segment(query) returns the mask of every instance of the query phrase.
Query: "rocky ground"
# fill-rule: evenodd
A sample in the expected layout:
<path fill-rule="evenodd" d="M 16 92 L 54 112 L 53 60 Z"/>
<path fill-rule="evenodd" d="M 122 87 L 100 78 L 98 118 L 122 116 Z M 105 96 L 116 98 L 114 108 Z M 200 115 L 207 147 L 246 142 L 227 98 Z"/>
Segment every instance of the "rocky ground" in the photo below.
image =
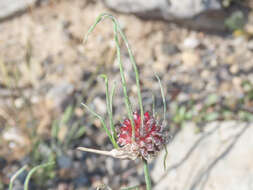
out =
<path fill-rule="evenodd" d="M 117 17 L 131 44 L 140 72 L 141 83 L 145 110 L 152 110 L 152 92 L 155 96 L 157 112 L 162 114 L 162 102 L 159 85 L 154 76 L 155 72 L 159 75 L 165 88 L 166 96 L 169 106 L 167 117 L 171 132 L 174 136 L 172 143 L 168 147 L 170 154 L 176 154 L 179 146 L 182 152 L 190 147 L 175 144 L 184 142 L 182 135 L 194 142 L 200 136 L 204 136 L 210 129 L 208 122 L 213 122 L 221 126 L 226 125 L 227 121 L 236 121 L 241 128 L 233 133 L 240 134 L 246 124 L 251 131 L 253 118 L 253 42 L 252 38 L 253 18 L 252 13 L 249 14 L 247 25 L 243 29 L 232 32 L 212 33 L 188 29 L 179 25 L 156 20 L 143 20 L 135 16 L 116 13 L 108 9 L 101 2 L 76 0 L 70 1 L 43 1 L 38 5 L 30 8 L 23 14 L 0 22 L 0 170 L 0 189 L 6 189 L 10 177 L 20 168 L 27 163 L 31 167 L 52 160 L 56 161 L 57 165 L 37 173 L 31 183 L 31 189 L 91 189 L 105 183 L 115 189 L 125 186 L 142 185 L 144 181 L 140 162 L 121 161 L 81 152 L 74 150 L 78 146 L 84 146 L 108 150 L 112 148 L 104 132 L 100 130 L 101 126 L 100 122 L 86 112 L 80 105 L 83 101 L 102 115 L 106 115 L 105 92 L 105 87 L 98 75 L 104 73 L 108 75 L 110 83 L 117 81 L 116 94 L 114 100 L 114 116 L 117 123 L 123 120 L 122 116 L 127 115 L 124 107 L 123 96 L 120 86 L 119 68 L 115 59 L 116 52 L 113 40 L 113 31 L 112 24 L 106 20 L 95 29 L 84 46 L 82 39 L 99 14 L 105 12 L 110 12 Z M 127 52 L 122 43 L 122 59 L 124 63 L 130 96 L 135 109 L 138 109 L 136 86 L 134 82 L 134 76 L 128 57 Z M 177 189 L 190 189 L 195 187 L 182 175 L 182 183 L 172 185 Z M 157 170 L 162 173 L 163 169 L 153 160 L 155 177 L 153 183 L 159 185 Z M 20 176 L 15 183 L 15 189 L 21 189 L 26 173 Z M 253 173 L 252 167 L 242 160 L 248 172 L 237 174 L 242 177 Z M 189 120 L 194 123 L 195 128 L 189 127 L 190 132 L 185 133 Z M 202 148 L 197 150 L 200 156 L 204 154 L 205 160 L 209 157 Z M 240 163 L 234 164 L 232 160 L 229 165 L 236 172 Z M 212 142 L 207 140 L 200 146 L 210 146 L 216 137 L 212 137 Z M 245 154 L 245 149 L 239 149 L 232 154 Z M 175 174 L 171 173 L 168 181 L 175 181 Z M 212 178 L 206 187 L 211 187 L 215 178 Z M 167 184 L 161 181 L 161 188 L 168 188 Z M 247 185 L 253 179 L 248 177 Z M 218 171 L 225 170 L 222 165 Z M 210 152 L 217 147 L 210 147 Z M 206 162 L 199 160 L 200 165 Z M 222 185 L 216 189 L 224 189 Z M 227 133 L 225 128 L 222 134 Z M 189 183 L 184 187 L 180 185 Z M 179 132 L 182 127 L 184 132 Z M 176 176 L 181 174 L 177 171 Z"/>

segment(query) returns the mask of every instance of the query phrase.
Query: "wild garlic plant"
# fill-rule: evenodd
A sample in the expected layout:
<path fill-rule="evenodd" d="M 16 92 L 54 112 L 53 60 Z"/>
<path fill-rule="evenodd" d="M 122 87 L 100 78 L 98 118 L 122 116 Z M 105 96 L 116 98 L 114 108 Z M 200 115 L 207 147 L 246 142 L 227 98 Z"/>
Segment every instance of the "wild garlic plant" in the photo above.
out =
<path fill-rule="evenodd" d="M 114 34 L 114 40 L 116 45 L 118 65 L 120 69 L 121 81 L 121 85 L 123 89 L 124 96 L 124 100 L 128 115 L 128 119 L 124 120 L 118 130 L 115 129 L 115 125 L 113 119 L 113 109 L 112 109 L 115 86 L 115 84 L 113 84 L 111 92 L 109 92 L 108 81 L 108 77 L 105 75 L 101 75 L 105 81 L 107 113 L 109 120 L 109 127 L 106 126 L 105 119 L 86 105 L 87 104 L 81 103 L 87 110 L 101 121 L 103 128 L 107 134 L 114 148 L 113 150 L 107 151 L 92 149 L 84 147 L 78 147 L 78 150 L 100 154 L 114 157 L 114 158 L 135 160 L 136 159 L 142 159 L 146 185 L 146 190 L 151 190 L 151 182 L 148 165 L 148 158 L 155 157 L 162 148 L 166 148 L 166 144 L 168 137 L 165 127 L 166 111 L 166 102 L 164 92 L 159 77 L 156 75 L 158 81 L 160 86 L 164 106 L 163 123 L 159 124 L 155 117 L 155 112 L 153 108 L 153 115 L 148 111 L 144 113 L 141 91 L 139 73 L 133 54 L 127 39 L 120 26 L 116 18 L 112 14 L 104 13 L 97 17 L 96 21 L 89 29 L 87 34 L 84 38 L 84 42 L 86 42 L 89 35 L 102 20 L 107 18 L 111 20 L 113 24 Z M 129 56 L 135 75 L 138 96 L 139 112 L 134 111 L 127 92 L 127 86 L 125 77 L 123 64 L 121 60 L 121 55 L 119 41 L 119 36 L 121 37 L 128 51 Z M 167 155 L 167 151 L 166 149 L 165 159 Z M 166 168 L 165 162 L 164 158 L 164 165 Z"/>

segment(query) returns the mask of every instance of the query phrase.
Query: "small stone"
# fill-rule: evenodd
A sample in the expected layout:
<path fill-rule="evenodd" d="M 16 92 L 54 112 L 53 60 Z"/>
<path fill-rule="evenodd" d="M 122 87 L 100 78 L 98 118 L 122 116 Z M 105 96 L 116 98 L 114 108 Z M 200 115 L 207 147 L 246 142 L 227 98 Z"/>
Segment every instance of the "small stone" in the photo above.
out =
<path fill-rule="evenodd" d="M 217 74 L 218 74 L 218 77 L 222 80 L 229 80 L 230 79 L 230 75 L 227 69 L 225 68 L 220 68 Z"/>
<path fill-rule="evenodd" d="M 74 183 L 75 187 L 79 187 L 88 186 L 90 185 L 90 181 L 88 177 L 84 174 L 80 175 L 78 177 L 74 179 Z"/>
<path fill-rule="evenodd" d="M 163 43 L 162 48 L 162 52 L 166 55 L 173 55 L 179 53 L 180 51 L 176 45 L 169 43 Z"/>
<path fill-rule="evenodd" d="M 73 186 L 66 183 L 59 183 L 57 189 L 58 190 L 74 190 Z"/>
<path fill-rule="evenodd" d="M 207 70 L 203 70 L 201 73 L 201 77 L 205 79 L 208 79 L 209 78 L 211 73 L 209 73 L 211 72 Z"/>
<path fill-rule="evenodd" d="M 72 158 L 70 158 L 70 157 L 65 155 L 61 155 L 61 156 L 57 158 L 57 162 L 60 168 L 67 169 L 71 168 L 72 166 Z"/>
<path fill-rule="evenodd" d="M 253 51 L 253 40 L 250 40 L 247 45 L 247 48 L 252 51 Z"/>
<path fill-rule="evenodd" d="M 230 68 L 230 72 L 233 74 L 237 74 L 239 70 L 239 68 L 237 64 L 233 64 Z"/>
<path fill-rule="evenodd" d="M 48 157 L 49 156 L 51 155 L 52 151 L 50 148 L 50 147 L 43 143 L 40 143 L 38 147 L 39 152 L 44 156 Z"/>
<path fill-rule="evenodd" d="M 197 48 L 200 44 L 199 40 L 197 38 L 193 37 L 189 37 L 185 39 L 182 45 L 183 45 L 183 48 L 189 49 L 193 49 Z"/>
<path fill-rule="evenodd" d="M 187 67 L 193 67 L 200 63 L 200 58 L 198 54 L 192 51 L 186 51 L 182 53 L 182 60 L 183 64 Z"/>
<path fill-rule="evenodd" d="M 188 94 L 184 93 L 180 93 L 177 98 L 179 102 L 183 102 L 189 100 L 189 98 L 190 98 Z"/>
<path fill-rule="evenodd" d="M 210 64 L 212 67 L 216 67 L 218 64 L 217 60 L 216 59 L 212 59 L 210 63 Z"/>
<path fill-rule="evenodd" d="M 226 64 L 231 65 L 235 63 L 235 56 L 233 55 L 231 55 L 225 58 L 225 62 Z"/>
<path fill-rule="evenodd" d="M 7 162 L 4 158 L 0 157 L 0 170 L 1 170 L 6 166 Z"/>
<path fill-rule="evenodd" d="M 101 114 L 106 114 L 107 108 L 106 107 L 106 103 L 104 99 L 103 101 L 100 97 L 96 97 L 93 102 L 95 106 L 97 111 Z"/>
<path fill-rule="evenodd" d="M 232 81 L 234 85 L 238 88 L 240 88 L 242 83 L 242 79 L 239 77 L 234 77 Z"/>
<path fill-rule="evenodd" d="M 153 66 L 154 72 L 159 73 L 161 73 L 165 71 L 167 66 L 164 62 L 155 62 Z M 137 90 L 137 87 L 136 88 Z"/>
<path fill-rule="evenodd" d="M 32 96 L 31 98 L 31 102 L 34 104 L 39 103 L 40 99 L 40 97 L 38 96 Z"/>
<path fill-rule="evenodd" d="M 64 101 L 66 101 L 69 96 L 74 92 L 74 86 L 71 84 L 67 82 L 63 82 L 61 83 L 56 85 L 52 87 L 49 91 L 46 96 L 46 98 L 48 105 L 53 107 L 60 108 L 63 106 Z"/>
<path fill-rule="evenodd" d="M 106 159 L 106 168 L 109 174 L 112 175 L 114 174 L 113 166 L 114 162 L 114 159 L 109 157 Z"/>
<path fill-rule="evenodd" d="M 77 116 L 80 117 L 84 114 L 84 110 L 82 108 L 78 107 L 77 108 L 76 107 L 74 111 Z"/>
<path fill-rule="evenodd" d="M 9 128 L 5 130 L 4 131 L 2 134 L 2 138 L 7 141 L 12 142 L 14 142 L 16 148 L 16 146 L 24 146 L 26 145 L 25 141 L 26 142 L 25 138 L 26 138 L 18 128 L 17 128 L 11 127 L 13 128 Z"/>
<path fill-rule="evenodd" d="M 14 103 L 16 107 L 17 108 L 21 108 L 24 104 L 25 103 L 23 98 L 17 98 L 14 102 Z"/>

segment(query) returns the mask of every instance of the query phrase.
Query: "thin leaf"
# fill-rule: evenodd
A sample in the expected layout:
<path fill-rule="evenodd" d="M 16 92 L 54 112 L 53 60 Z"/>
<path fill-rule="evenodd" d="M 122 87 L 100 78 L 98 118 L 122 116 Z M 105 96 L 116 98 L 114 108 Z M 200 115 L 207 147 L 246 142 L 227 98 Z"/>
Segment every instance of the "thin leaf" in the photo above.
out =
<path fill-rule="evenodd" d="M 88 107 L 86 104 L 82 103 L 80 104 L 85 107 L 89 112 L 99 119 L 102 124 L 103 127 L 108 136 L 111 141 L 113 145 L 114 146 L 118 146 L 115 144 L 113 144 L 114 142 L 110 133 L 110 132 L 107 127 L 103 118 L 101 117 L 103 116 L 101 116 Z"/>
<path fill-rule="evenodd" d="M 115 149 L 116 148 L 118 148 L 118 146 L 115 139 L 115 135 L 116 133 L 113 120 L 111 105 L 112 103 L 110 102 L 109 91 L 108 82 L 108 78 L 104 73 L 103 75 L 99 75 L 104 79 L 106 87 L 106 102 L 107 112 L 109 117 L 109 121 L 111 132 L 112 139 L 113 141 L 113 145 L 116 145 Z"/>
<path fill-rule="evenodd" d="M 158 75 L 156 73 L 155 75 L 159 83 L 160 88 L 163 102 L 163 122 L 167 121 L 166 120 L 166 114 L 167 108 L 166 101 L 163 88 L 161 82 L 161 81 Z"/>
<path fill-rule="evenodd" d="M 76 131 L 78 130 L 79 126 L 79 124 L 78 123 L 74 123 L 70 129 L 66 136 L 66 139 L 64 141 L 64 145 L 67 146 L 68 146 L 72 139 L 73 140 L 74 139 Z"/>
<path fill-rule="evenodd" d="M 12 190 L 13 188 L 13 184 L 15 180 L 23 171 L 27 169 L 28 166 L 26 165 L 24 166 L 15 173 L 11 178 L 9 186 L 9 190 Z"/>
<path fill-rule="evenodd" d="M 47 167 L 56 163 L 52 162 L 49 162 L 49 163 L 42 164 L 35 167 L 29 172 L 26 178 L 24 185 L 24 190 L 28 190 L 29 186 L 29 183 L 30 179 L 35 172 L 39 169 Z"/>
<path fill-rule="evenodd" d="M 113 99 L 115 92 L 116 83 L 114 82 L 112 86 L 112 90 L 110 94 L 110 107 L 112 115 L 113 115 Z M 115 139 L 117 138 L 117 134 L 115 128 L 114 126 L 114 128 L 113 135 Z"/>
<path fill-rule="evenodd" d="M 166 161 L 168 153 L 167 147 L 168 146 L 164 145 L 165 150 L 164 161 L 163 159 L 164 163 L 164 169 L 166 172 L 166 166 L 167 168 Z"/>
<path fill-rule="evenodd" d="M 152 107 L 153 117 L 155 118 L 156 117 L 155 104 L 155 97 L 153 93 L 152 95 Z"/>
<path fill-rule="evenodd" d="M 129 98 L 127 91 L 127 87 L 126 82 L 124 71 L 123 65 L 121 59 L 119 42 L 118 37 L 118 30 L 117 32 L 118 27 L 116 22 L 115 22 L 113 18 L 112 19 L 112 20 L 114 24 L 114 38 L 116 46 L 117 52 L 117 56 L 118 62 L 120 69 L 121 79 L 123 90 L 125 103 L 128 113 L 128 117 L 129 117 L 132 129 L 132 140 L 135 141 L 135 128 L 133 116 L 132 106 L 130 101 Z"/>
<path fill-rule="evenodd" d="M 81 137 L 82 135 L 83 137 L 83 135 L 86 131 L 86 130 L 85 126 L 81 126 L 77 132 L 76 131 L 75 139 L 77 139 Z"/>
<path fill-rule="evenodd" d="M 55 121 L 53 121 L 51 132 L 52 137 L 56 139 L 58 135 L 59 129 L 59 123 L 56 119 Z"/>
<path fill-rule="evenodd" d="M 112 113 L 113 111 L 113 98 L 115 94 L 116 81 L 115 83 L 114 81 L 112 88 L 112 90 L 110 96 L 110 107 Z"/>
<path fill-rule="evenodd" d="M 66 110 L 64 112 L 63 116 L 61 120 L 61 125 L 63 125 L 67 123 L 70 119 L 73 113 L 73 107 L 72 106 L 68 106 Z"/>

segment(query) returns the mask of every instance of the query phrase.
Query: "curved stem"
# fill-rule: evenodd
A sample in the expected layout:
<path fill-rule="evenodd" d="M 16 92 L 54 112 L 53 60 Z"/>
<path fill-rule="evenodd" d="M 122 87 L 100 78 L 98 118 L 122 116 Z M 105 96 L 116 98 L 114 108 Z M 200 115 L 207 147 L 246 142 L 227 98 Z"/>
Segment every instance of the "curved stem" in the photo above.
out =
<path fill-rule="evenodd" d="M 49 163 L 42 164 L 37 166 L 32 169 L 31 170 L 27 175 L 27 176 L 24 183 L 24 190 L 28 190 L 29 184 L 30 179 L 32 176 L 38 169 L 47 167 L 48 166 L 55 164 L 54 162 L 47 162 Z"/>
<path fill-rule="evenodd" d="M 143 122 L 144 120 L 144 113 L 142 99 L 140 84 L 139 73 L 136 62 L 133 55 L 130 45 L 128 42 L 127 38 L 119 26 L 119 24 L 116 25 L 118 25 L 118 29 L 121 36 L 127 48 L 130 59 L 131 62 L 134 70 L 135 74 L 137 89 L 138 99 L 140 112 L 141 118 L 141 123 L 142 125 L 141 130 L 141 134 L 145 133 L 144 132 Z"/>
<path fill-rule="evenodd" d="M 28 168 L 28 166 L 26 165 L 24 166 L 15 173 L 11 178 L 9 186 L 9 190 L 12 190 L 13 189 L 13 185 L 14 181 L 22 172 Z"/>
<path fill-rule="evenodd" d="M 126 79 L 125 78 L 123 65 L 121 60 L 120 49 L 118 38 L 118 36 L 117 31 L 118 27 L 116 22 L 112 22 L 114 23 L 114 38 L 116 45 L 117 53 L 117 57 L 120 69 L 121 78 L 122 82 L 123 91 L 125 99 L 125 104 L 127 108 L 128 112 L 128 116 L 130 120 L 132 128 L 132 140 L 134 143 L 135 139 L 135 127 L 134 123 L 132 107 L 127 93 Z"/>
<path fill-rule="evenodd" d="M 119 33 L 123 40 L 127 48 L 129 54 L 130 60 L 134 70 L 135 74 L 137 89 L 138 99 L 142 125 L 141 130 L 141 134 L 143 134 L 144 130 L 143 124 L 144 116 L 143 106 L 141 92 L 140 84 L 139 73 L 133 54 L 130 46 L 126 37 L 119 24 L 117 20 L 113 15 L 107 13 L 103 13 L 98 16 L 94 25 L 90 27 L 86 36 L 85 36 L 83 41 L 86 42 L 87 39 L 89 34 L 93 31 L 96 25 L 105 18 L 110 18 L 112 21 L 114 25 L 114 37 L 116 44 L 118 61 L 121 68 L 120 69 L 122 81 L 122 83 L 125 99 L 125 103 L 128 110 L 128 114 L 132 127 L 132 132 L 133 130 L 132 137 L 134 141 L 135 137 L 134 131 L 135 133 L 134 126 L 132 108 L 130 104 L 129 97 L 128 99 L 126 85 L 125 81 L 124 72 L 120 57 L 120 48 L 119 46 L 117 33 L 119 32 Z"/>

